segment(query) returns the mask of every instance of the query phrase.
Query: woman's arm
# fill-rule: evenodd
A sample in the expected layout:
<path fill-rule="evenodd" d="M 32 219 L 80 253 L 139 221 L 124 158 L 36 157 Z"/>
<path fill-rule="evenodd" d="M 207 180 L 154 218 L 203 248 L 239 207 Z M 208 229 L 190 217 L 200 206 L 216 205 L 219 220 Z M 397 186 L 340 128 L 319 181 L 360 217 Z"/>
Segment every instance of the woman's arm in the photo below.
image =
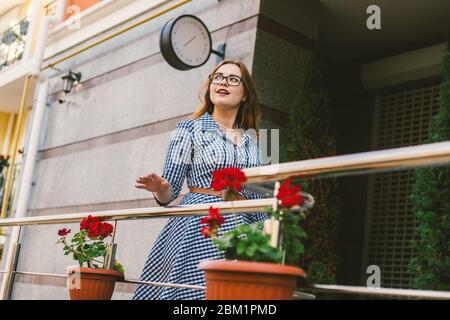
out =
<path fill-rule="evenodd" d="M 172 193 L 169 182 L 155 173 L 151 173 L 146 176 L 142 177 L 135 181 L 138 183 L 134 186 L 140 189 L 144 189 L 150 192 L 152 192 L 157 202 L 161 205 L 165 205 L 169 203 L 172 197 Z"/>
<path fill-rule="evenodd" d="M 135 186 L 138 188 L 145 189 L 152 192 L 157 203 L 162 206 L 167 205 L 178 197 L 184 180 L 189 170 L 191 164 L 192 148 L 192 140 L 193 120 L 185 120 L 178 123 L 175 130 L 172 135 L 164 165 L 164 168 L 161 177 L 154 173 L 149 174 L 145 179 L 136 182 L 141 183 L 141 187 Z"/>
<path fill-rule="evenodd" d="M 165 190 L 162 190 L 153 194 L 156 201 L 159 205 L 167 205 L 171 202 L 172 196 L 170 185 L 168 186 L 170 187 Z"/>

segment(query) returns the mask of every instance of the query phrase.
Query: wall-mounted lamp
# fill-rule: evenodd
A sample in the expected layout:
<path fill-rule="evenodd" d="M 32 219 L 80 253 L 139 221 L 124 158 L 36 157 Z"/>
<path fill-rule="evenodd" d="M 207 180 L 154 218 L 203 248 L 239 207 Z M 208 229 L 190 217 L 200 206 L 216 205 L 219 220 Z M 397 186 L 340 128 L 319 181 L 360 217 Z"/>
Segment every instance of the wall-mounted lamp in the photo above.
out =
<path fill-rule="evenodd" d="M 80 82 L 81 78 L 81 73 L 76 73 L 69 70 L 69 74 L 66 75 L 62 77 L 63 82 L 64 80 L 63 90 L 65 94 L 66 94 L 70 93 L 74 85 L 76 85 Z"/>
<path fill-rule="evenodd" d="M 69 94 L 72 90 L 74 86 L 75 86 L 80 82 L 81 78 L 81 72 L 76 73 L 69 70 L 69 73 L 61 78 L 63 81 L 63 89 L 64 95 L 65 95 Z M 60 98 L 59 101 L 60 103 L 64 103 L 65 99 Z"/>

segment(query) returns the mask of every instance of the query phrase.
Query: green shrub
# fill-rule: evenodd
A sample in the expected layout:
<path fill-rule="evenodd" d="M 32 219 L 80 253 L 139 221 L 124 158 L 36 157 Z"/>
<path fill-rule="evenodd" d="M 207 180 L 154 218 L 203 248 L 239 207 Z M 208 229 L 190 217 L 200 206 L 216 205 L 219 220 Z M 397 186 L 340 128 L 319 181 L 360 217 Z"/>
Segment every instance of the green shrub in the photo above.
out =
<path fill-rule="evenodd" d="M 324 79 L 324 64 L 316 55 L 312 54 L 305 59 L 299 85 L 289 112 L 289 119 L 286 131 L 286 143 L 281 146 L 281 162 L 304 160 L 328 156 L 336 154 L 335 134 L 331 122 L 327 90 Z M 338 258 L 336 251 L 336 246 L 338 231 L 338 220 L 340 213 L 340 203 L 336 196 L 337 184 L 335 179 L 326 179 L 322 180 L 315 180 L 301 181 L 304 190 L 314 196 L 316 201 L 314 207 L 307 215 L 306 219 L 302 222 L 302 226 L 308 235 L 308 239 L 305 243 L 305 250 L 302 258 L 298 260 L 298 265 L 306 270 L 310 282 L 323 283 L 335 283 Z M 295 260 L 296 256 L 290 258 Z"/>
<path fill-rule="evenodd" d="M 415 181 L 412 192 L 411 198 L 416 219 L 416 239 L 411 243 L 417 254 L 410 262 L 409 269 L 413 276 L 413 287 L 421 289 L 450 290 L 450 170 L 449 166 L 441 168 L 432 168 L 416 169 L 415 174 Z M 450 41 L 444 57 L 444 64 L 443 76 L 440 93 L 440 104 L 438 113 L 433 119 L 432 125 L 427 143 L 450 141 Z"/>

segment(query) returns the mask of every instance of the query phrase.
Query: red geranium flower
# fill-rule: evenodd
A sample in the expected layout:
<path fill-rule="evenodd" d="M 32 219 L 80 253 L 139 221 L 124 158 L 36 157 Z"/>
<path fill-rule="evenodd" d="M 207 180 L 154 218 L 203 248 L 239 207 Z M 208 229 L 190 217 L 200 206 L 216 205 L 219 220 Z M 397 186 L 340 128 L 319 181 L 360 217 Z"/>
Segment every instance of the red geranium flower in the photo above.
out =
<path fill-rule="evenodd" d="M 64 228 L 60 230 L 59 229 L 58 234 L 60 236 L 65 236 L 71 232 L 71 229 L 68 229 Z"/>
<path fill-rule="evenodd" d="M 107 246 L 104 239 L 113 234 L 113 225 L 102 220 L 105 218 L 99 217 L 94 217 L 90 215 L 80 222 L 80 230 L 74 235 L 70 241 L 65 236 L 71 232 L 71 230 L 63 229 L 59 230 L 58 234 L 60 237 L 57 243 L 64 245 L 63 250 L 65 255 L 71 254 L 75 260 L 77 260 L 80 266 L 87 264 L 87 268 L 107 268 L 109 267 L 104 260 L 102 266 L 99 265 L 100 261 L 99 257 L 105 258 L 110 250 L 105 250 Z M 114 260 L 113 269 L 120 272 L 124 272 L 122 266 L 116 261 Z"/>
<path fill-rule="evenodd" d="M 208 216 L 202 218 L 200 221 L 201 224 L 208 224 L 208 226 L 203 226 L 201 230 L 201 234 L 206 238 L 208 238 L 216 235 L 217 233 L 218 228 L 223 224 L 225 220 L 224 217 L 219 214 L 219 209 L 217 208 L 210 207 Z"/>
<path fill-rule="evenodd" d="M 224 217 L 219 215 L 219 209 L 217 208 L 210 207 L 209 210 L 209 215 L 205 217 L 202 218 L 200 222 L 202 224 L 208 224 L 212 227 L 219 226 L 224 223 Z"/>
<path fill-rule="evenodd" d="M 101 219 L 96 217 L 92 217 L 90 214 L 89 216 L 81 221 L 80 226 L 80 230 L 87 230 L 88 232 L 88 236 L 91 238 L 95 238 L 100 237 L 105 238 L 111 235 L 113 230 L 113 226 L 109 223 L 101 222 Z"/>
<path fill-rule="evenodd" d="M 236 192 L 241 191 L 241 183 L 248 181 L 244 173 L 241 169 L 237 168 L 225 168 L 218 170 L 214 171 L 211 186 L 214 190 L 219 191 L 225 189 L 230 189 Z"/>
<path fill-rule="evenodd" d="M 95 221 L 89 225 L 88 232 L 88 236 L 91 238 L 95 238 L 100 237 L 105 238 L 111 235 L 112 233 L 113 227 L 111 224 L 102 222 L 100 221 Z"/>
<path fill-rule="evenodd" d="M 206 238 L 210 238 L 212 234 L 212 233 L 209 227 L 203 226 L 201 229 L 201 234 Z"/>
<path fill-rule="evenodd" d="M 90 214 L 87 218 L 83 219 L 80 223 L 80 230 L 90 229 L 89 228 L 89 226 L 93 223 L 97 221 L 100 221 L 100 219 L 96 217 L 92 217 Z"/>
<path fill-rule="evenodd" d="M 107 223 L 102 223 L 100 227 L 100 236 L 103 238 L 105 238 L 112 235 L 113 230 L 113 226 L 111 224 Z"/>
<path fill-rule="evenodd" d="M 278 191 L 277 198 L 277 199 L 281 200 L 281 206 L 285 208 L 290 208 L 296 205 L 302 206 L 304 204 L 304 200 L 300 193 L 301 190 L 299 186 L 292 184 L 291 183 L 291 179 L 286 179 L 280 187 Z"/>

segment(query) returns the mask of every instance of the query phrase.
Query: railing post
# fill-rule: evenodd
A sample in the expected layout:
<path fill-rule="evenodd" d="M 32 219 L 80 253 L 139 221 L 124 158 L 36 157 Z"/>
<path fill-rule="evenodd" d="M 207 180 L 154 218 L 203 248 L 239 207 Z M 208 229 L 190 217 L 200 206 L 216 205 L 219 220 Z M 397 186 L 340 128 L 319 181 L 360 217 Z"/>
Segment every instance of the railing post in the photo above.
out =
<path fill-rule="evenodd" d="M 116 254 L 117 248 L 117 244 L 114 243 L 115 239 L 116 232 L 117 226 L 117 220 L 115 220 L 114 223 L 112 237 L 111 244 L 110 242 L 107 246 L 107 252 L 104 261 L 104 267 L 107 269 L 113 269 Z"/>
<path fill-rule="evenodd" d="M 105 257 L 105 262 L 104 262 L 106 270 L 107 269 L 113 269 L 115 259 L 117 248 L 117 244 L 113 243 L 109 243 L 107 247 L 107 253 Z"/>
<path fill-rule="evenodd" d="M 15 277 L 15 271 L 17 270 L 17 266 L 20 252 L 20 248 L 21 244 L 19 243 L 21 230 L 21 227 L 14 227 L 11 236 L 10 240 L 11 245 L 9 247 L 10 249 L 7 254 L 6 266 L 4 277 L 2 282 L 3 284 L 1 290 L 1 300 L 10 300 L 12 295 Z"/>

